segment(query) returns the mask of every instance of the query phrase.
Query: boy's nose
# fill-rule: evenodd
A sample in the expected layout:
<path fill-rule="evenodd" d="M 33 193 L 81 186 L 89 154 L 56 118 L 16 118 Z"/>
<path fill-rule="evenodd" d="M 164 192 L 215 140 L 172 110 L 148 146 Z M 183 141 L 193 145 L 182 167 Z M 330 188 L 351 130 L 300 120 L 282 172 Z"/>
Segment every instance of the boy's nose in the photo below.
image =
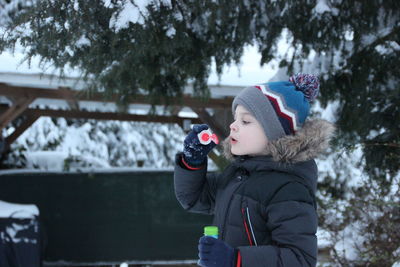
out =
<path fill-rule="evenodd" d="M 235 123 L 235 121 L 231 123 L 230 126 L 231 131 L 237 131 L 237 127 Z"/>

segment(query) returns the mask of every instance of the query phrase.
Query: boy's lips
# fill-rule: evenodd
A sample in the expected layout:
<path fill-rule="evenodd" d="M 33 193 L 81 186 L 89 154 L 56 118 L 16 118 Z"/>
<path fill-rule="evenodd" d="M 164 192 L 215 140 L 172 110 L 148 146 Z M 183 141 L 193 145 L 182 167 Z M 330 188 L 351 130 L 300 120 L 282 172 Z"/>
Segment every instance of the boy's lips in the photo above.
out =
<path fill-rule="evenodd" d="M 236 139 L 232 137 L 230 137 L 230 140 L 232 144 L 234 144 L 238 142 L 237 139 Z"/>

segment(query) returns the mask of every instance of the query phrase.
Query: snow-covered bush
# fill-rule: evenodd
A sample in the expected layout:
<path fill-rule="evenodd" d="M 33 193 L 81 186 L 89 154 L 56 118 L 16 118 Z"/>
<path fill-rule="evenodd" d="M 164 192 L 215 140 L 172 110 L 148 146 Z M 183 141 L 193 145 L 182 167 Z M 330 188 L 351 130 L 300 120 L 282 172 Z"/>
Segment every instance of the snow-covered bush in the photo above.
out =
<path fill-rule="evenodd" d="M 354 177 L 364 163 L 358 150 L 343 154 L 335 153 L 324 162 L 333 166 L 332 170 L 337 170 L 333 173 L 325 173 L 320 182 L 319 194 L 319 224 L 326 234 L 327 247 L 330 253 L 330 264 L 320 266 L 385 266 L 390 267 L 400 260 L 400 192 L 399 188 L 400 180 L 400 175 L 387 175 L 379 181 L 372 179 L 364 173 L 358 173 L 358 177 Z"/>
<path fill-rule="evenodd" d="M 134 122 L 81 120 L 52 119 L 48 117 L 41 117 L 22 135 L 11 145 L 11 150 L 3 164 L 6 168 L 31 168 L 47 170 L 72 170 L 78 168 L 99 168 L 126 167 L 167 168 L 173 168 L 175 154 L 182 149 L 182 144 L 185 134 L 179 125 L 169 124 Z"/>

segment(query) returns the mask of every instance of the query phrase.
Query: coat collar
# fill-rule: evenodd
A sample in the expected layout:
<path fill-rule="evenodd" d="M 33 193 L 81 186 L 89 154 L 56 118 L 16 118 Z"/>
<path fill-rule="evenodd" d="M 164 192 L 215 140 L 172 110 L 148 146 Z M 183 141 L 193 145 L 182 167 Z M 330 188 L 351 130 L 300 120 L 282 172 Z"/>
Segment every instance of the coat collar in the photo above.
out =
<path fill-rule="evenodd" d="M 317 185 L 317 181 L 318 171 L 317 166 L 314 160 L 309 160 L 300 162 L 292 163 L 278 162 L 274 160 L 271 156 L 258 156 L 254 157 L 246 156 L 237 156 L 224 172 L 224 181 L 225 186 L 233 176 L 239 172 L 241 175 L 245 174 L 251 177 L 252 176 L 257 174 L 262 174 L 266 172 L 287 173 L 285 174 L 294 175 L 301 178 L 303 182 L 308 184 L 310 188 L 312 188 L 315 192 Z"/>

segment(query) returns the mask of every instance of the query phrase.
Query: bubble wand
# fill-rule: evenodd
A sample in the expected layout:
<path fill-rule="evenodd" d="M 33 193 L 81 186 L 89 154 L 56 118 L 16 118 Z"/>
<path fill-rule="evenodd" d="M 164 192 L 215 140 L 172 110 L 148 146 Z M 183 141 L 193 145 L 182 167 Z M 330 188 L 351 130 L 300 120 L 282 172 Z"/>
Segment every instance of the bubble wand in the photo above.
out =
<path fill-rule="evenodd" d="M 207 129 L 202 131 L 198 134 L 198 138 L 201 144 L 203 145 L 207 145 L 211 143 L 212 140 L 215 144 L 219 144 L 219 141 L 217 135 L 213 133 L 212 132 L 210 129 Z"/>

